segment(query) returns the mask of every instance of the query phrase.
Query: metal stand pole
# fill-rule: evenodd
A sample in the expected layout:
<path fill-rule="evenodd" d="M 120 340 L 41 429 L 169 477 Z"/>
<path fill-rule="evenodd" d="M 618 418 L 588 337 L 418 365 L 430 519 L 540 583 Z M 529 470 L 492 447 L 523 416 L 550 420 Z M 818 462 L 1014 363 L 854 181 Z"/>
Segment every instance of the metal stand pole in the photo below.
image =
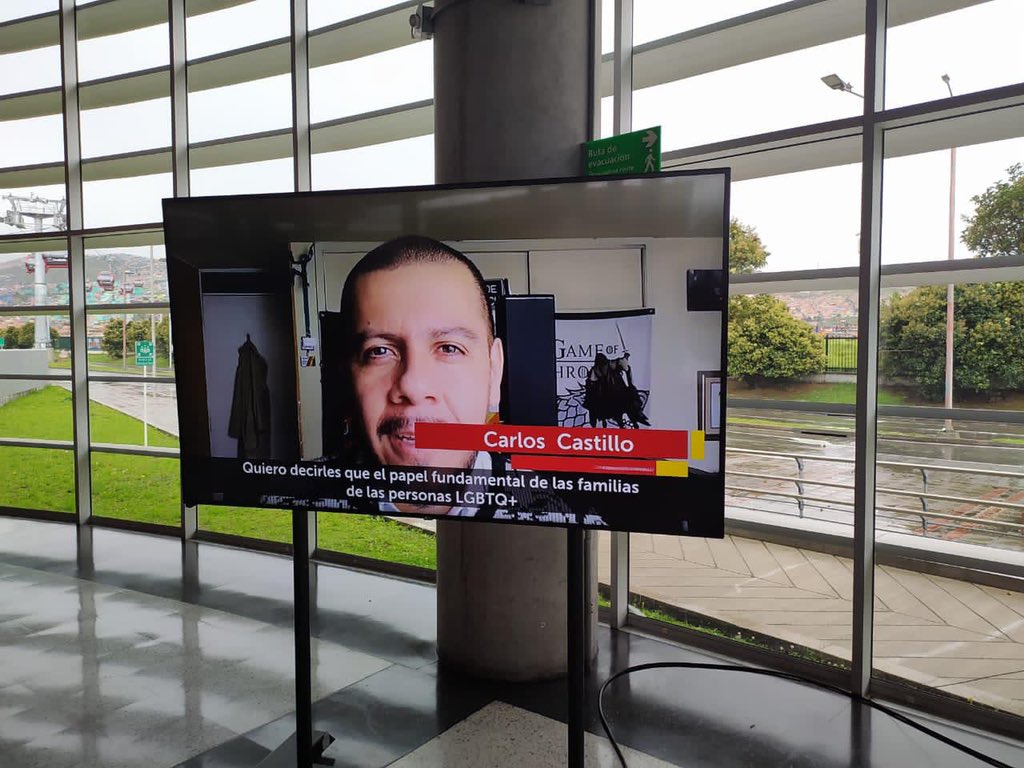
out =
<path fill-rule="evenodd" d="M 297 509 L 292 512 L 295 674 L 295 697 L 296 733 L 273 751 L 259 764 L 259 768 L 274 768 L 288 766 L 300 768 L 310 768 L 315 765 L 333 765 L 333 759 L 323 758 L 322 753 L 335 740 L 329 733 L 313 730 L 312 717 L 310 569 L 308 539 L 307 511 Z"/>
<path fill-rule="evenodd" d="M 568 768 L 584 768 L 584 747 L 586 698 L 585 677 L 587 660 L 586 601 L 584 578 L 585 565 L 584 552 L 585 532 L 580 526 L 572 526 L 567 529 L 568 556 L 567 561 L 567 608 L 568 716 L 567 720 L 568 740 Z"/>
<path fill-rule="evenodd" d="M 308 531 L 305 511 L 293 510 L 292 519 L 293 545 L 294 640 L 295 648 L 296 746 L 297 767 L 304 768 L 312 765 L 312 700 L 311 673 L 309 576 Z"/>

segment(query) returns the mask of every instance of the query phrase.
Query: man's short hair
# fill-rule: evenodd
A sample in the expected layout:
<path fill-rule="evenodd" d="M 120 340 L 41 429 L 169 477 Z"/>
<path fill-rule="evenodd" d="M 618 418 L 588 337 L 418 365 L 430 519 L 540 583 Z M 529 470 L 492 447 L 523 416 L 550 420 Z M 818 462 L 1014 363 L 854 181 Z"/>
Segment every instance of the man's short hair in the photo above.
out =
<path fill-rule="evenodd" d="M 461 252 L 435 239 L 419 235 L 404 235 L 386 242 L 369 251 L 353 268 L 346 279 L 341 295 L 341 318 L 347 345 L 352 344 L 355 337 L 355 293 L 359 279 L 374 272 L 395 269 L 405 265 L 427 263 L 459 263 L 469 270 L 479 290 L 482 311 L 486 319 L 488 332 L 488 342 L 493 340 L 495 331 L 484 279 L 478 267 Z M 355 351 L 348 347 L 345 352 L 349 355 Z"/>

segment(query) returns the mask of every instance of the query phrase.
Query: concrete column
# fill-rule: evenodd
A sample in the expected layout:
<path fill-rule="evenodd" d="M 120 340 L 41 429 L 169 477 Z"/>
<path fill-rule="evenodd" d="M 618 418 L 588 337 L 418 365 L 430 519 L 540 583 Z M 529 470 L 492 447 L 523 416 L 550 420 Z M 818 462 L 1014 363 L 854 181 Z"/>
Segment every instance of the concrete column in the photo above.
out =
<path fill-rule="evenodd" d="M 434 39 L 436 181 L 440 183 L 468 182 L 581 175 L 581 143 L 589 138 L 592 117 L 591 64 L 593 58 L 592 13 L 590 0 L 554 0 L 549 6 L 516 0 L 437 0 Z M 438 651 L 441 664 L 476 676 L 515 681 L 537 680 L 566 674 L 566 531 L 496 524 L 440 522 L 438 526 Z M 591 626 L 596 620 L 596 605 L 590 600 Z M 592 654 L 597 652 L 592 632 Z"/>

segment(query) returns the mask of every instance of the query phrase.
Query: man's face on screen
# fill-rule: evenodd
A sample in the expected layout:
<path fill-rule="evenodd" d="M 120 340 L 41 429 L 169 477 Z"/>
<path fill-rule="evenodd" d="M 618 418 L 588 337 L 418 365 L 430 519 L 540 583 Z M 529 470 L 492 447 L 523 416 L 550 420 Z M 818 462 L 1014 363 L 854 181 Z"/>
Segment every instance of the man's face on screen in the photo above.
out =
<path fill-rule="evenodd" d="M 469 467 L 476 453 L 419 449 L 414 442 L 415 422 L 485 423 L 490 408 L 498 408 L 503 362 L 501 340 L 490 341 L 489 322 L 477 283 L 467 267 L 456 261 L 444 262 L 417 262 L 368 273 L 359 278 L 354 293 L 355 353 L 350 363 L 359 419 L 372 450 L 380 462 L 387 465 L 421 465 L 447 467 Z"/>

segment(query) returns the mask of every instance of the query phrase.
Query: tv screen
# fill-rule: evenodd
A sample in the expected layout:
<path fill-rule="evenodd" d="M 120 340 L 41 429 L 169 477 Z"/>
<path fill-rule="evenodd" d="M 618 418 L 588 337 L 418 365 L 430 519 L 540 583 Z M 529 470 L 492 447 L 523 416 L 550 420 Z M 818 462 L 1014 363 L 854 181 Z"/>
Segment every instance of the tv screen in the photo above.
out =
<path fill-rule="evenodd" d="M 702 536 L 723 535 L 724 350 L 728 204 L 727 171 L 474 185 L 164 200 L 164 213 L 180 429 L 182 491 L 184 503 L 421 516 Z"/>

